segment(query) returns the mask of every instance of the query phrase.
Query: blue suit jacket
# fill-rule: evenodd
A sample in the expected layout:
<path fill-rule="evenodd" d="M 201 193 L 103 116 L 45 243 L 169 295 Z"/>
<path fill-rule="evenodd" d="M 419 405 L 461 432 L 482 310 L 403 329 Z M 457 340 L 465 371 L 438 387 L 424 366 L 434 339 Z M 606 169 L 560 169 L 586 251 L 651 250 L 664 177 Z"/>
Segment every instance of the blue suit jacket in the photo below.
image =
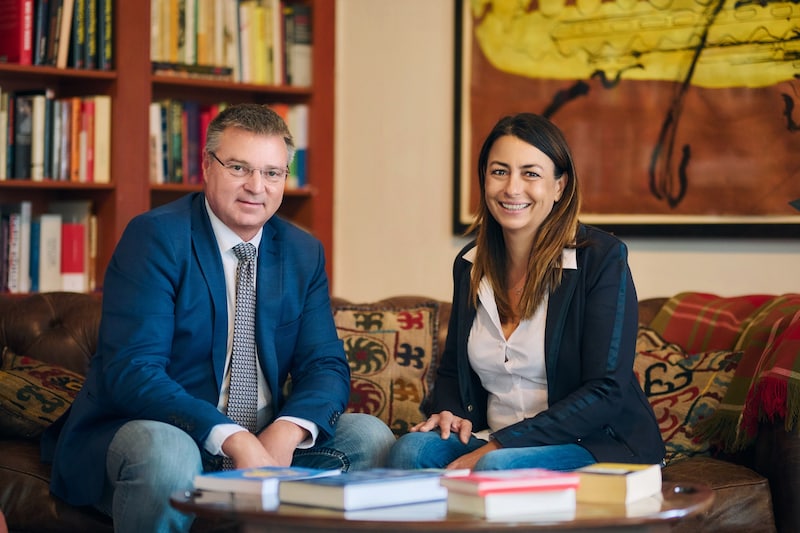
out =
<path fill-rule="evenodd" d="M 213 425 L 232 422 L 216 408 L 225 368 L 227 341 L 227 303 L 222 261 L 205 206 L 203 193 L 196 193 L 134 218 L 123 233 L 105 275 L 102 316 L 97 352 L 92 359 L 86 382 L 66 416 L 43 436 L 43 459 L 53 459 L 51 491 L 73 505 L 95 504 L 100 498 L 105 476 L 105 454 L 116 431 L 130 419 L 148 419 L 166 422 L 185 430 L 201 448 Z M 320 442 L 331 436 L 349 397 L 349 368 L 333 322 L 322 246 L 314 237 L 274 215 L 265 225 L 258 254 L 257 279 L 256 342 L 261 368 L 272 393 L 274 416 L 293 416 L 311 420 L 320 428 Z M 285 398 L 281 391 L 289 372 L 292 377 L 292 393 Z"/>
<path fill-rule="evenodd" d="M 638 321 L 638 301 L 627 262 L 627 249 L 624 243 L 611 235 L 591 227 L 581 225 L 578 233 L 577 270 L 564 269 L 560 286 L 550 294 L 545 327 L 545 355 L 549 409 L 495 432 L 492 436 L 504 447 L 524 447 L 574 443 L 584 446 L 598 461 L 645 463 L 662 462 L 665 449 L 654 414 L 633 371 Z M 468 362 L 467 341 L 476 313 L 469 296 L 470 275 L 472 263 L 462 256 L 475 245 L 473 241 L 459 253 L 454 264 L 454 298 L 445 348 L 439 368 L 430 413 L 448 410 L 461 417 L 471 420 L 475 431 L 487 428 L 487 392 Z"/>

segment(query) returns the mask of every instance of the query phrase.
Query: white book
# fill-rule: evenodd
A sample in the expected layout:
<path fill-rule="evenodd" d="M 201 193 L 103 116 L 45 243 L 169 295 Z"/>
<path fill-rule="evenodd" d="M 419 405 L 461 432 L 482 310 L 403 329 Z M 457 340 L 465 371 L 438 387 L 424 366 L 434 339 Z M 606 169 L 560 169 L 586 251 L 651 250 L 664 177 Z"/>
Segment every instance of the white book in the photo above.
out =
<path fill-rule="evenodd" d="M 164 161 L 163 139 L 161 111 L 161 104 L 158 102 L 151 102 L 149 106 L 149 127 L 150 181 L 153 184 L 163 184 L 165 180 L 163 160 Z"/>
<path fill-rule="evenodd" d="M 233 68 L 233 79 L 240 82 L 240 36 L 238 30 L 239 23 L 238 6 L 238 0 L 224 0 L 224 19 L 226 40 L 225 43 L 225 65 Z"/>
<path fill-rule="evenodd" d="M 30 173 L 32 181 L 43 181 L 44 177 L 45 139 L 45 115 L 46 97 L 43 93 L 31 96 L 32 109 L 31 166 Z"/>
<path fill-rule="evenodd" d="M 284 54 L 285 48 L 283 38 L 283 19 L 282 4 L 280 0 L 264 0 L 271 4 L 272 22 L 272 33 L 273 38 L 272 45 L 272 64 L 273 68 L 272 83 L 276 85 L 282 85 L 285 79 L 284 72 Z"/>
<path fill-rule="evenodd" d="M 32 212 L 32 205 L 30 201 L 20 201 L 19 236 L 20 240 L 19 245 L 19 262 L 17 287 L 19 293 L 26 293 L 30 291 L 31 282 L 30 277 L 30 243 Z"/>
<path fill-rule="evenodd" d="M 218 66 L 225 65 L 225 36 L 224 32 L 225 28 L 224 21 L 224 5 L 222 1 L 218 0 L 213 3 L 214 9 L 214 13 L 213 36 L 212 40 L 214 48 L 213 49 L 213 64 Z"/>
<path fill-rule="evenodd" d="M 255 2 L 252 0 L 243 0 L 239 5 L 239 37 L 241 45 L 240 48 L 240 69 L 239 67 L 240 79 L 236 81 L 247 83 L 251 83 L 253 80 L 252 56 L 251 49 L 252 43 L 251 39 L 252 35 L 252 18 L 255 11 Z"/>
<path fill-rule="evenodd" d="M 38 291 L 43 292 L 60 291 L 62 287 L 61 270 L 61 227 L 62 217 L 57 214 L 48 213 L 39 216 L 39 242 Z"/>
<path fill-rule="evenodd" d="M 197 63 L 197 5 L 196 0 L 185 0 L 184 23 L 184 42 L 183 55 L 181 62 L 192 65 Z"/>
<path fill-rule="evenodd" d="M 63 137 L 61 134 L 62 128 L 62 100 L 54 100 L 52 114 L 52 135 L 51 152 L 49 156 L 51 159 L 51 179 L 55 181 L 59 179 L 60 170 L 61 152 Z"/>

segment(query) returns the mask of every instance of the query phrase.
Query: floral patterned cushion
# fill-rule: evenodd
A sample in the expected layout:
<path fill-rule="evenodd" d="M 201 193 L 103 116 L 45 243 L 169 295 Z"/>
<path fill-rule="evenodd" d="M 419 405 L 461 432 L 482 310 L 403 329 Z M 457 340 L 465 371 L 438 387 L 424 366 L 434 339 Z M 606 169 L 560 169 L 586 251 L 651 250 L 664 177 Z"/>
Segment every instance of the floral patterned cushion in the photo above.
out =
<path fill-rule="evenodd" d="M 9 437 L 36 438 L 47 427 L 63 414 L 77 395 L 84 382 L 84 376 L 58 366 L 45 363 L 29 357 L 17 355 L 7 347 L 2 351 L 2 361 L 0 365 L 0 435 Z"/>
<path fill-rule="evenodd" d="M 667 451 L 666 458 L 667 462 L 696 455 L 709 455 L 711 446 L 708 439 L 697 433 L 698 423 L 708 419 L 718 406 L 726 392 L 743 352 L 719 351 L 701 352 L 690 354 L 677 345 L 666 342 L 652 328 L 640 327 L 637 342 L 637 353 L 634 363 L 634 370 L 655 413 Z"/>
<path fill-rule="evenodd" d="M 349 306 L 336 309 L 334 315 L 338 333 L 343 342 L 351 370 L 351 392 L 348 411 L 372 414 L 382 419 L 397 436 L 406 433 L 410 427 L 425 419 L 419 407 L 431 393 L 435 376 L 432 375 L 437 355 L 438 303 L 431 302 L 407 308 L 378 308 L 374 306 Z"/>

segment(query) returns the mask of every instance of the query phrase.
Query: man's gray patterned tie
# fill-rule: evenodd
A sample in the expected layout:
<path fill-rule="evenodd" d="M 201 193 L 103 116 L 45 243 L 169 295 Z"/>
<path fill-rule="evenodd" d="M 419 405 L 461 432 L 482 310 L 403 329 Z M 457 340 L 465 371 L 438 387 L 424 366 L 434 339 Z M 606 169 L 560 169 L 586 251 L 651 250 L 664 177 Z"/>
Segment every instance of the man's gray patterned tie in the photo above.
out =
<path fill-rule="evenodd" d="M 227 414 L 235 422 L 254 433 L 256 429 L 257 399 L 257 374 L 255 340 L 255 301 L 254 278 L 256 249 L 253 244 L 243 242 L 232 248 L 238 259 L 236 278 L 236 295 L 232 352 L 230 366 L 230 379 Z M 232 468 L 232 462 L 225 457 L 224 468 Z"/>

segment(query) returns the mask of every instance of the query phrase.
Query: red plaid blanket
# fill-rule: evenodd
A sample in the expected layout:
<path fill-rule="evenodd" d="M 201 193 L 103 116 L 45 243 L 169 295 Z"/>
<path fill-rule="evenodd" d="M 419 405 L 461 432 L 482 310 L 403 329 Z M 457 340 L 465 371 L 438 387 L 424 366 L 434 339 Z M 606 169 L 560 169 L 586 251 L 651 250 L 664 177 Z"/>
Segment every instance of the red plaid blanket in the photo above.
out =
<path fill-rule="evenodd" d="M 684 347 L 688 353 L 715 350 L 732 350 L 745 352 L 724 398 L 712 416 L 702 422 L 695 433 L 696 438 L 706 438 L 716 443 L 725 451 L 739 451 L 751 444 L 756 434 L 759 420 L 783 418 L 787 430 L 792 430 L 800 415 L 800 317 L 800 294 L 772 295 L 750 295 L 727 298 L 705 293 L 689 292 L 676 295 L 667 302 L 650 324 L 664 339 Z"/>

